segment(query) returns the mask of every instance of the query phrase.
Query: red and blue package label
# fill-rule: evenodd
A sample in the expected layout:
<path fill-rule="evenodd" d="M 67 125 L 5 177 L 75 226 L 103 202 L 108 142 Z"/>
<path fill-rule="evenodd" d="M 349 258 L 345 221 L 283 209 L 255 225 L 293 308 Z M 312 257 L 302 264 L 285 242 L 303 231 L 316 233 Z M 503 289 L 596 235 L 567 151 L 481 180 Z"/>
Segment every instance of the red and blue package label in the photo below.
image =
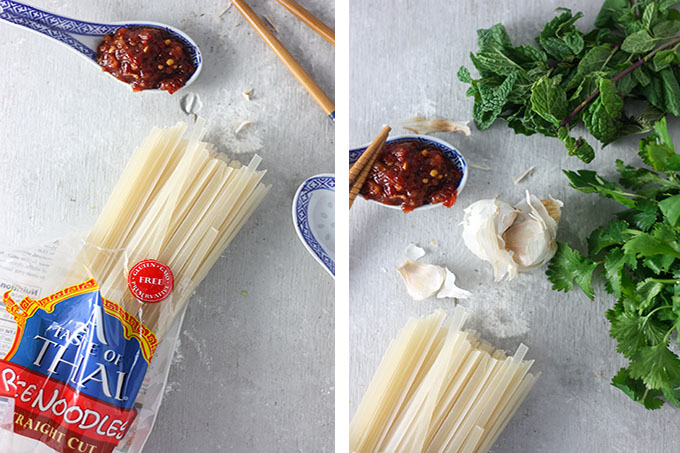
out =
<path fill-rule="evenodd" d="M 12 347 L 4 359 L 0 360 L 0 396 L 14 399 L 14 432 L 40 441 L 59 452 L 88 453 L 111 452 L 126 434 L 136 416 L 135 400 L 158 342 L 156 336 L 133 316 L 117 304 L 102 297 L 98 286 L 93 279 L 82 284 L 73 286 L 40 300 L 25 298 L 18 302 L 13 300 L 10 292 L 5 293 L 3 300 L 5 307 L 17 322 L 17 332 Z"/>

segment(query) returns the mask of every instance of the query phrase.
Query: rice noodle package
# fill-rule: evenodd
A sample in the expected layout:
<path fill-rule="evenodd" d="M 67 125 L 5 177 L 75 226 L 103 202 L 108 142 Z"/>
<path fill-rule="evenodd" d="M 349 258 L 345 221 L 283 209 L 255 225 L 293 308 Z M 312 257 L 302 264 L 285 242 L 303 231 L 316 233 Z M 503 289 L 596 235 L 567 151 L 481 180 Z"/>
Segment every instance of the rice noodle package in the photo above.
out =
<path fill-rule="evenodd" d="M 142 451 L 158 412 L 184 313 L 190 296 L 270 189 L 260 182 L 265 172 L 256 170 L 261 158 L 255 156 L 247 167 L 216 153 L 211 144 L 203 143 L 204 121 L 200 119 L 188 138 L 183 137 L 188 126 L 182 123 L 167 129 L 154 129 L 133 155 L 93 228 L 85 235 L 71 235 L 37 247 L 18 250 L 0 250 L 0 294 L 3 304 L 0 314 L 0 452 L 24 453 L 117 453 Z"/>

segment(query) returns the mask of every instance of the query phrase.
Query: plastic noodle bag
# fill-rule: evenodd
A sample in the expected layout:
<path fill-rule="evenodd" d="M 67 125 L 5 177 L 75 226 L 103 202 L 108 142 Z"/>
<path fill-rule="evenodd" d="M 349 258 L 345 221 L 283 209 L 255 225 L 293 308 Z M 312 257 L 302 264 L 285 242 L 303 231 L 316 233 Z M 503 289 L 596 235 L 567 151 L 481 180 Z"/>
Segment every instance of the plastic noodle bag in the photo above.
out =
<path fill-rule="evenodd" d="M 0 309 L 0 413 L 0 451 L 16 453 L 77 453 L 141 452 L 153 425 L 163 394 L 176 341 L 189 297 L 269 190 L 260 181 L 265 172 L 256 170 L 260 160 L 257 155 L 246 168 L 215 152 L 211 145 L 201 141 L 205 123 L 201 120 L 188 139 L 182 139 L 187 125 L 181 123 L 167 130 L 155 129 L 132 157 L 93 229 L 85 236 L 72 236 L 34 248 L 15 251 L 0 251 L 0 291 L 5 310 Z"/>

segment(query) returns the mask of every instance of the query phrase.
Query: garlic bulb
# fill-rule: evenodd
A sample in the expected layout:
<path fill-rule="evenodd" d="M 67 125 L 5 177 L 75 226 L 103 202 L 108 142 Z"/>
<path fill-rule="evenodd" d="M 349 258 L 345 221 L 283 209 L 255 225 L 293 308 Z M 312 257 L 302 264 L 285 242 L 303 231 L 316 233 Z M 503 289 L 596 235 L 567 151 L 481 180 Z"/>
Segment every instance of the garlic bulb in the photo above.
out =
<path fill-rule="evenodd" d="M 408 292 L 414 300 L 422 300 L 435 294 L 442 286 L 445 280 L 446 276 L 445 270 L 438 266 L 426 264 L 409 259 L 396 270 L 401 274 L 406 285 Z"/>
<path fill-rule="evenodd" d="M 514 207 L 505 202 L 494 199 L 475 202 L 465 210 L 463 238 L 467 247 L 480 258 L 491 263 L 493 267 L 495 282 L 504 279 L 510 280 L 516 277 L 518 272 L 522 272 L 537 268 L 548 262 L 555 254 L 557 247 L 556 240 L 557 226 L 563 204 L 558 199 L 540 200 L 527 191 L 525 199 Z"/>

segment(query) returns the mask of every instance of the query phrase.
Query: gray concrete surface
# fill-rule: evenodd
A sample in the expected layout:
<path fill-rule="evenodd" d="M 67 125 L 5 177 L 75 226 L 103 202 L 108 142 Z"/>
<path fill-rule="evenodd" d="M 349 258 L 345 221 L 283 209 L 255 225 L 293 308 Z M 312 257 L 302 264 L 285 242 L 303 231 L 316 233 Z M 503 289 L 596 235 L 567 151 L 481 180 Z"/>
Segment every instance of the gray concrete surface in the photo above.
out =
<path fill-rule="evenodd" d="M 334 126 L 234 8 L 217 17 L 228 1 L 166 1 L 162 2 L 33 0 L 32 5 L 68 16 L 96 21 L 149 20 L 171 24 L 187 31 L 201 47 L 206 61 L 200 78 L 188 90 L 199 95 L 204 106 L 199 113 L 208 120 L 208 141 L 245 162 L 257 151 L 263 158 L 273 190 L 200 287 L 188 308 L 166 395 L 145 452 L 324 452 L 333 450 L 333 312 L 333 281 L 298 242 L 291 220 L 291 200 L 298 185 L 310 175 L 333 171 L 332 162 Z M 86 227 L 94 221 L 133 150 L 154 125 L 165 126 L 192 119 L 180 110 L 180 99 L 185 93 L 133 93 L 69 50 L 31 32 L 0 22 L 0 156 L 3 174 L 0 185 L 0 243 L 16 245 L 53 237 L 70 225 Z M 334 87 L 334 49 L 275 2 L 252 0 L 253 9 L 270 17 L 280 38 L 332 98 Z M 327 0 L 307 0 L 305 5 L 328 24 L 334 22 L 334 4 Z M 245 119 L 255 123 L 236 136 L 233 131 Z M 251 102 L 241 94 L 251 88 L 255 90 Z"/>
<path fill-rule="evenodd" d="M 493 283 L 490 265 L 477 259 L 462 243 L 460 222 L 465 207 L 479 199 L 497 196 L 511 202 L 519 201 L 526 188 L 540 196 L 551 195 L 565 202 L 558 238 L 582 246 L 585 238 L 616 207 L 594 195 L 584 195 L 569 188 L 560 170 L 585 168 L 581 161 L 568 157 L 561 144 L 550 138 L 517 136 L 502 123 L 480 133 L 473 127 L 472 136 L 436 134 L 459 148 L 469 162 L 490 166 L 490 172 L 472 168 L 470 178 L 456 205 L 452 209 L 440 208 L 408 215 L 359 200 L 350 211 L 350 417 L 354 412 L 387 345 L 409 317 L 430 314 L 435 308 L 452 309 L 451 301 L 431 299 L 419 302 L 411 300 L 395 269 L 404 259 L 404 250 L 411 241 L 428 250 L 424 261 L 447 266 L 457 274 L 459 286 L 472 291 L 474 297 L 462 303 L 473 313 L 468 325 L 499 347 L 513 351 L 521 341 L 530 347 L 528 357 L 535 360 L 535 370 L 544 373 L 493 449 L 497 452 L 674 452 L 680 442 L 677 408 L 667 405 L 654 413 L 629 400 L 623 393 L 609 385 L 610 379 L 626 361 L 615 350 L 604 314 L 614 301 L 602 291 L 594 303 L 577 291 L 567 295 L 552 291 L 542 269 L 509 282 Z M 475 0 L 365 1 L 353 0 L 350 5 L 350 51 L 352 66 L 350 73 L 350 143 L 353 147 L 370 141 L 386 122 L 394 127 L 394 134 L 403 133 L 396 123 L 416 115 L 462 120 L 471 119 L 472 100 L 465 97 L 466 86 L 454 76 L 462 63 L 470 67 L 468 53 L 476 48 L 476 30 L 503 21 L 515 43 L 531 43 L 558 5 L 586 13 L 577 24 L 582 30 L 592 26 L 601 1 Z M 597 158 L 590 167 L 613 176 L 615 157 L 638 163 L 635 153 L 639 136 L 597 150 Z M 512 176 L 535 164 L 536 171 L 517 186 L 512 184 Z M 672 120 L 673 136 L 680 145 L 679 121 Z"/>

